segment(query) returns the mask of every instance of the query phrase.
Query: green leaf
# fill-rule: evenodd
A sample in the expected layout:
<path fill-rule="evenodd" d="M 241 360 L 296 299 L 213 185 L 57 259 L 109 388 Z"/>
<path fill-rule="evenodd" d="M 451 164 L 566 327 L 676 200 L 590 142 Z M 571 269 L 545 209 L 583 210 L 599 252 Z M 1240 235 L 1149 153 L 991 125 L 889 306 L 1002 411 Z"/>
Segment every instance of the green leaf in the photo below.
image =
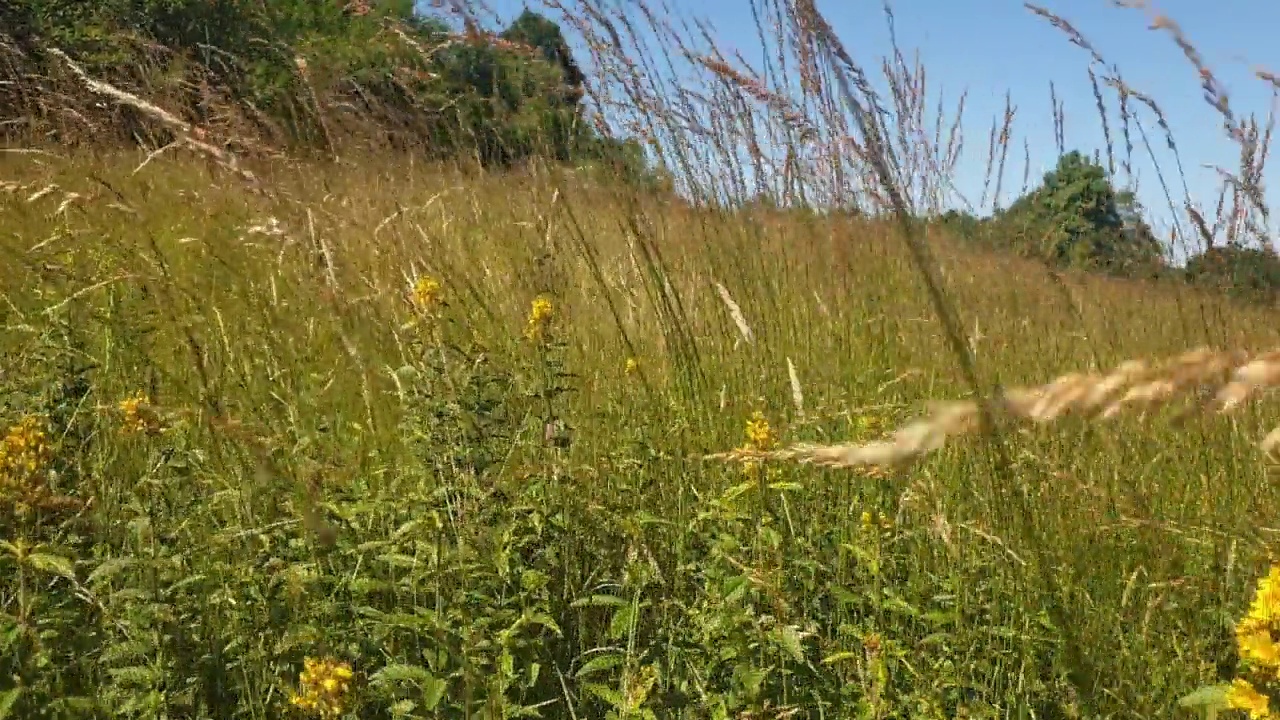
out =
<path fill-rule="evenodd" d="M 722 502 L 728 502 L 742 495 L 756 487 L 757 483 L 754 481 L 747 481 L 732 487 L 725 491 L 720 498 Z"/>
<path fill-rule="evenodd" d="M 399 553 L 387 553 L 378 556 L 376 559 L 393 567 L 414 567 L 420 563 L 417 559 L 407 555 Z"/>
<path fill-rule="evenodd" d="M 108 669 L 108 673 L 116 682 L 126 686 L 132 686 L 140 688 L 147 687 L 152 687 L 162 679 L 160 674 L 156 669 L 145 666 L 133 666 L 129 667 Z"/>
<path fill-rule="evenodd" d="M 74 562 L 63 557 L 46 553 L 32 553 L 25 558 L 33 568 L 75 580 Z"/>
<path fill-rule="evenodd" d="M 0 694 L 0 720 L 10 717 L 11 714 L 22 692 L 22 688 L 14 688 Z"/>
<path fill-rule="evenodd" d="M 574 676 L 580 679 L 589 675 L 605 671 L 622 665 L 625 661 L 625 656 L 620 653 L 609 653 L 598 655 L 582 665 Z"/>
<path fill-rule="evenodd" d="M 420 666 L 408 664 L 389 664 L 370 677 L 370 683 L 376 685 L 385 683 L 404 682 L 411 682 L 417 684 L 421 684 L 427 681 L 435 679 L 433 674 L 428 670 Z"/>
<path fill-rule="evenodd" d="M 434 676 L 428 681 L 423 683 L 422 687 L 424 708 L 429 711 L 434 710 L 443 698 L 448 686 L 447 682 Z"/>
<path fill-rule="evenodd" d="M 787 625 L 778 628 L 772 633 L 774 641 L 783 649 L 788 652 L 797 663 L 805 664 L 805 657 L 801 638 L 799 632 L 795 626 L 791 625 Z"/>
<path fill-rule="evenodd" d="M 1230 685 L 1223 684 L 1221 685 L 1209 686 L 1201 688 L 1177 701 L 1179 706 L 1189 708 L 1202 710 L 1207 720 L 1213 720 L 1217 715 L 1219 711 L 1228 709 L 1227 696 Z"/>
<path fill-rule="evenodd" d="M 86 579 L 86 584 L 92 586 L 103 581 L 109 580 L 120 572 L 136 563 L 136 559 L 130 556 L 110 558 L 101 563 L 91 572 Z"/>
<path fill-rule="evenodd" d="M 827 656 L 821 660 L 821 664 L 826 665 L 830 665 L 848 660 L 854 660 L 860 657 L 859 653 L 848 651 L 841 651 Z"/>
<path fill-rule="evenodd" d="M 196 574 L 177 581 L 167 588 L 166 595 L 171 596 L 175 595 L 181 590 L 189 586 L 200 582 L 206 579 L 206 576 L 202 574 Z"/>
<path fill-rule="evenodd" d="M 625 704 L 623 697 L 617 690 L 609 687 L 594 683 L 589 683 L 584 686 L 584 690 L 588 693 L 594 695 L 608 703 L 615 708 L 623 708 Z"/>
<path fill-rule="evenodd" d="M 553 632 L 558 636 L 564 635 L 556 621 L 549 615 L 545 613 L 530 613 L 524 617 L 524 622 L 533 625 L 539 625 Z"/>
<path fill-rule="evenodd" d="M 577 608 L 582 607 L 592 607 L 619 606 L 628 604 L 629 602 L 617 596 L 596 594 L 586 598 L 576 600 L 571 603 L 571 607 Z"/>
<path fill-rule="evenodd" d="M 628 604 L 617 608 L 611 619 L 609 631 L 609 637 L 616 640 L 626 635 L 634 623 L 635 617 L 635 609 L 633 605 Z"/>
<path fill-rule="evenodd" d="M 395 702 L 389 709 L 393 718 L 408 717 L 417 706 L 417 702 L 407 699 Z"/>
<path fill-rule="evenodd" d="M 389 664 L 370 677 L 370 685 L 382 685 L 394 683 L 408 683 L 418 688 L 422 695 L 422 704 L 425 710 L 430 711 L 436 707 L 444 696 L 448 686 L 447 682 L 437 677 L 428 670 L 420 666 L 409 664 Z"/>

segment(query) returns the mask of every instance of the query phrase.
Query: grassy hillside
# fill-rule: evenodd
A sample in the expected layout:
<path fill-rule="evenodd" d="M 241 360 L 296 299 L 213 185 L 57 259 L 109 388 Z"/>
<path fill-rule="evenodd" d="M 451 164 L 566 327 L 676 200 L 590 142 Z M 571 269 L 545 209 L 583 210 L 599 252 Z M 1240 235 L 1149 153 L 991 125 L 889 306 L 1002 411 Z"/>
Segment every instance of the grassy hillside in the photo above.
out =
<path fill-rule="evenodd" d="M 891 225 L 787 213 L 719 214 L 619 191 L 560 170 L 488 176 L 408 163 L 263 166 L 264 194 L 202 161 L 128 154 L 0 154 L 0 313 L 3 512 L 0 707 L 12 717 L 267 718 L 348 713 L 350 717 L 1169 717 L 1179 697 L 1236 671 L 1233 629 L 1272 553 L 1280 495 L 1255 444 L 1276 416 L 1264 405 L 1224 417 L 1076 420 L 1008 434 L 1009 476 L 979 441 L 959 441 L 907 468 L 852 470 L 705 460 L 731 448 L 876 440 L 938 400 L 966 394 L 916 273 Z M 1260 350 L 1278 344 L 1272 313 L 1169 287 L 1070 275 L 1053 278 L 1038 264 L 960 251 L 932 237 L 984 380 L 1012 386 L 1206 345 Z"/>

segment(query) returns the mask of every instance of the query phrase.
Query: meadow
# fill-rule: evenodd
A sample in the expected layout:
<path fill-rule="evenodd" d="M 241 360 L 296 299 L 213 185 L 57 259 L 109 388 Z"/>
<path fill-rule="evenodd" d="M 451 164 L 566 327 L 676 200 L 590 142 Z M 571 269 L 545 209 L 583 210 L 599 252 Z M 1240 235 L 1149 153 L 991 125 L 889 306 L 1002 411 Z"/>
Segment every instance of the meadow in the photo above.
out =
<path fill-rule="evenodd" d="M 1166 280 L 1135 280 L 1061 269 L 976 246 L 936 223 L 911 224 L 906 202 L 927 206 L 947 169 L 921 169 L 950 139 L 919 147 L 917 126 L 863 147 L 859 193 L 883 201 L 874 213 L 694 202 L 590 168 L 533 161 L 498 170 L 371 149 L 236 158 L 237 148 L 69 65 L 82 93 L 137 111 L 173 137 L 145 148 L 22 142 L 0 156 L 0 718 L 888 718 L 1136 718 L 1268 712 L 1235 678 L 1271 694 L 1280 657 L 1269 623 L 1280 599 L 1275 461 L 1257 445 L 1278 423 L 1275 402 L 1247 402 L 1230 413 L 1205 412 L 1216 396 L 1280 382 L 1270 349 L 1280 346 L 1273 308 Z M 797 104 L 827 115 L 823 126 L 723 61 L 706 63 L 721 120 L 754 98 L 776 124 L 756 133 L 808 131 L 793 147 L 855 136 L 858 94 L 832 79 Z M 676 102 L 635 107 L 655 118 L 650 139 L 682 158 L 686 185 L 715 172 L 689 145 L 671 147 Z M 922 68 L 888 71 L 903 124 L 924 113 Z M 805 181 L 813 193 L 854 183 L 834 158 Z M 733 149 L 755 137 L 725 125 L 711 128 Z M 876 195 L 894 170 L 908 201 Z M 938 441 L 943 423 L 978 432 Z M 868 448 L 903 461 L 867 463 Z M 956 313 L 941 315 L 932 282 Z M 1154 363 L 1141 377 L 1125 361 Z"/>
<path fill-rule="evenodd" d="M 1232 628 L 1271 556 L 1278 494 L 1255 443 L 1275 417 L 1255 408 L 1225 418 L 1076 420 L 1012 433 L 1006 444 L 1014 474 L 1004 476 L 981 441 L 959 441 L 914 465 L 887 470 L 707 461 L 721 450 L 878 439 L 936 401 L 966 394 L 903 245 L 888 223 L 770 212 L 718 213 L 628 194 L 552 169 L 494 176 L 420 165 L 279 166 L 264 176 L 277 191 L 268 198 L 198 161 L 119 154 L 8 154 L 3 163 L 5 459 L 5 667 L 13 682 L 4 707 L 16 717 L 281 717 L 308 656 L 347 663 L 343 704 L 356 717 L 1045 717 L 1166 715 L 1192 689 L 1230 678 L 1237 659 Z M 1080 275 L 1051 278 L 1039 264 L 964 251 L 937 237 L 940 262 L 984 375 L 1013 386 L 1136 357 L 1162 358 L 1199 345 L 1262 349 L 1277 344 L 1269 313 L 1187 290 Z"/>

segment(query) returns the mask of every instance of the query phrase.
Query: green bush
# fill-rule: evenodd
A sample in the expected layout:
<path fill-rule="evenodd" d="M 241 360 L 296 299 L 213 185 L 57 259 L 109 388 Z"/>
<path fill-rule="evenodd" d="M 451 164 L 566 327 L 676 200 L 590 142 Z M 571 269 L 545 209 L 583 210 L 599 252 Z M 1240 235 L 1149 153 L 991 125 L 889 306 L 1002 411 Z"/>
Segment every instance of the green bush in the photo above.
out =
<path fill-rule="evenodd" d="M 1253 301 L 1274 302 L 1280 289 L 1280 258 L 1272 248 L 1252 248 L 1234 245 L 1211 248 L 1189 260 L 1185 272 L 1186 279 L 1191 283 L 1220 290 L 1239 298 Z"/>

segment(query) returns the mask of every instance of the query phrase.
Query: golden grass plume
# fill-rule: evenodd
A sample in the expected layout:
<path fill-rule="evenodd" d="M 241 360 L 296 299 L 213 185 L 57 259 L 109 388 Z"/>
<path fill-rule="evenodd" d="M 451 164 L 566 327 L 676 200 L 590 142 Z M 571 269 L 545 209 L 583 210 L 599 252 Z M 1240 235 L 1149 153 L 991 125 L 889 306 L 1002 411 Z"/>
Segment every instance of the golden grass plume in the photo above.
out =
<path fill-rule="evenodd" d="M 1133 407 L 1145 411 L 1158 409 L 1180 399 L 1192 399 L 1192 404 L 1182 414 L 1199 411 L 1229 412 L 1243 405 L 1263 391 L 1280 384 L 1280 348 L 1255 355 L 1239 350 L 1226 351 L 1198 348 L 1159 362 L 1129 359 L 1107 372 L 1069 373 L 1040 386 L 1005 390 L 990 404 L 996 419 L 1033 424 L 1047 424 L 1071 413 L 1100 420 L 1112 418 Z M 943 447 L 950 438 L 974 433 L 981 427 L 979 402 L 971 400 L 936 403 L 929 414 L 896 430 L 887 440 L 861 444 L 801 444 L 770 451 L 742 449 L 710 455 L 708 459 L 732 461 L 757 460 L 782 460 L 839 468 L 906 464 Z M 1280 444 L 1280 427 L 1275 428 L 1260 443 L 1262 449 L 1270 457 Z"/>

